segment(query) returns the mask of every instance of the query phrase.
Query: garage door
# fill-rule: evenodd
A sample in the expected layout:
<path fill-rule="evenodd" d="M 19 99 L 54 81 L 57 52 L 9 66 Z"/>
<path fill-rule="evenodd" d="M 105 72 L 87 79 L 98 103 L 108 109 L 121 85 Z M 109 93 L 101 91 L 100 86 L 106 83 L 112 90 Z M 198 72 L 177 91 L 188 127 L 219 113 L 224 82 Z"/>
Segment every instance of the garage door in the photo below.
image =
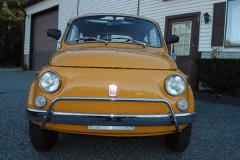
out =
<path fill-rule="evenodd" d="M 47 65 L 51 57 L 56 50 L 57 46 L 56 40 L 47 36 L 47 30 L 51 28 L 53 29 L 57 29 L 58 27 L 58 8 L 53 8 L 55 9 L 52 9 L 36 15 L 33 15 L 32 30 L 32 66 L 31 70 L 36 70 L 40 69 L 44 66 Z"/>

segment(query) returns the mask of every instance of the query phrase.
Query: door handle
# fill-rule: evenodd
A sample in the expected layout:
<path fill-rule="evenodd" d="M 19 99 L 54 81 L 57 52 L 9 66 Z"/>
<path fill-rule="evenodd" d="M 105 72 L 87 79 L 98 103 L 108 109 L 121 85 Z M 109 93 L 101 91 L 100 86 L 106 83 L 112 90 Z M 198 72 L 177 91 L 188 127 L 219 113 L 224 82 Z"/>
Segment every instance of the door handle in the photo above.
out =
<path fill-rule="evenodd" d="M 193 47 L 196 45 L 193 45 L 195 44 L 191 45 Z"/>

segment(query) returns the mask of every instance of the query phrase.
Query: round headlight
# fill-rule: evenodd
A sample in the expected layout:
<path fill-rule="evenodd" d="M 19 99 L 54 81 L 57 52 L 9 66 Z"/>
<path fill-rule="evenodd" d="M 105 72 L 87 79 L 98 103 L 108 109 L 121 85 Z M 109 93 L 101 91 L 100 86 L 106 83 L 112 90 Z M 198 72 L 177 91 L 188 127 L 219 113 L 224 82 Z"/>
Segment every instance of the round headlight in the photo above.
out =
<path fill-rule="evenodd" d="M 168 93 L 173 96 L 177 96 L 181 94 L 185 91 L 186 87 L 186 83 L 185 79 L 182 76 L 175 74 L 171 75 L 167 78 L 167 79 L 165 83 L 165 88 Z"/>
<path fill-rule="evenodd" d="M 39 78 L 39 85 L 42 90 L 48 93 L 52 93 L 58 90 L 60 86 L 61 82 L 61 80 L 59 76 L 56 72 L 52 71 L 47 71 L 43 73 L 42 73 Z"/>

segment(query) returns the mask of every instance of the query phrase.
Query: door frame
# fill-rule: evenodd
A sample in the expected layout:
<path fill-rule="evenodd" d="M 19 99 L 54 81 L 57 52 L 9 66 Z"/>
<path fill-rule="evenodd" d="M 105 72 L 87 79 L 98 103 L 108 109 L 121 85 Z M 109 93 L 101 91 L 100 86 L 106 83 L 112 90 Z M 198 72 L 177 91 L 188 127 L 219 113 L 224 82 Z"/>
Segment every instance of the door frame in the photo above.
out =
<path fill-rule="evenodd" d="M 192 12 L 194 13 L 189 13 L 176 15 L 168 16 L 165 17 L 165 24 L 164 37 L 166 40 L 167 34 L 170 32 L 171 34 L 172 30 L 171 33 L 169 27 L 169 21 L 171 20 L 184 18 L 193 17 L 197 17 L 198 21 L 197 19 L 197 24 L 195 26 L 197 30 L 198 34 L 197 32 L 195 36 L 196 37 L 197 43 L 195 43 L 197 48 L 197 54 L 196 52 L 197 57 L 195 58 L 201 58 L 201 52 L 198 51 L 199 43 L 200 26 L 200 22 L 201 12 Z M 195 86 L 191 86 L 193 87 L 193 90 L 198 90 L 198 82 L 196 78 L 195 82 Z M 168 51 L 168 55 L 170 52 L 171 51 Z"/>

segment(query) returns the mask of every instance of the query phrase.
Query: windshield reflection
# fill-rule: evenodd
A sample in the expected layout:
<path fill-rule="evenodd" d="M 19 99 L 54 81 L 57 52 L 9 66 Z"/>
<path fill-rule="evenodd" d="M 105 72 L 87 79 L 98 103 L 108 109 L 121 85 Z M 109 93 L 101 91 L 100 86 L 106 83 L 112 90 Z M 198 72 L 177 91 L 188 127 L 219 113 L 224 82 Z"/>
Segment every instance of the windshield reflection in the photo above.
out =
<path fill-rule="evenodd" d="M 153 22 L 139 18 L 123 16 L 116 16 L 100 15 L 98 16 L 92 16 L 79 18 L 73 21 L 70 26 L 66 36 L 65 41 L 68 44 L 88 43 L 95 42 L 104 42 L 107 46 L 107 43 L 132 43 L 144 46 L 158 47 L 162 47 L 162 42 L 160 36 L 159 31 L 157 27 Z"/>

